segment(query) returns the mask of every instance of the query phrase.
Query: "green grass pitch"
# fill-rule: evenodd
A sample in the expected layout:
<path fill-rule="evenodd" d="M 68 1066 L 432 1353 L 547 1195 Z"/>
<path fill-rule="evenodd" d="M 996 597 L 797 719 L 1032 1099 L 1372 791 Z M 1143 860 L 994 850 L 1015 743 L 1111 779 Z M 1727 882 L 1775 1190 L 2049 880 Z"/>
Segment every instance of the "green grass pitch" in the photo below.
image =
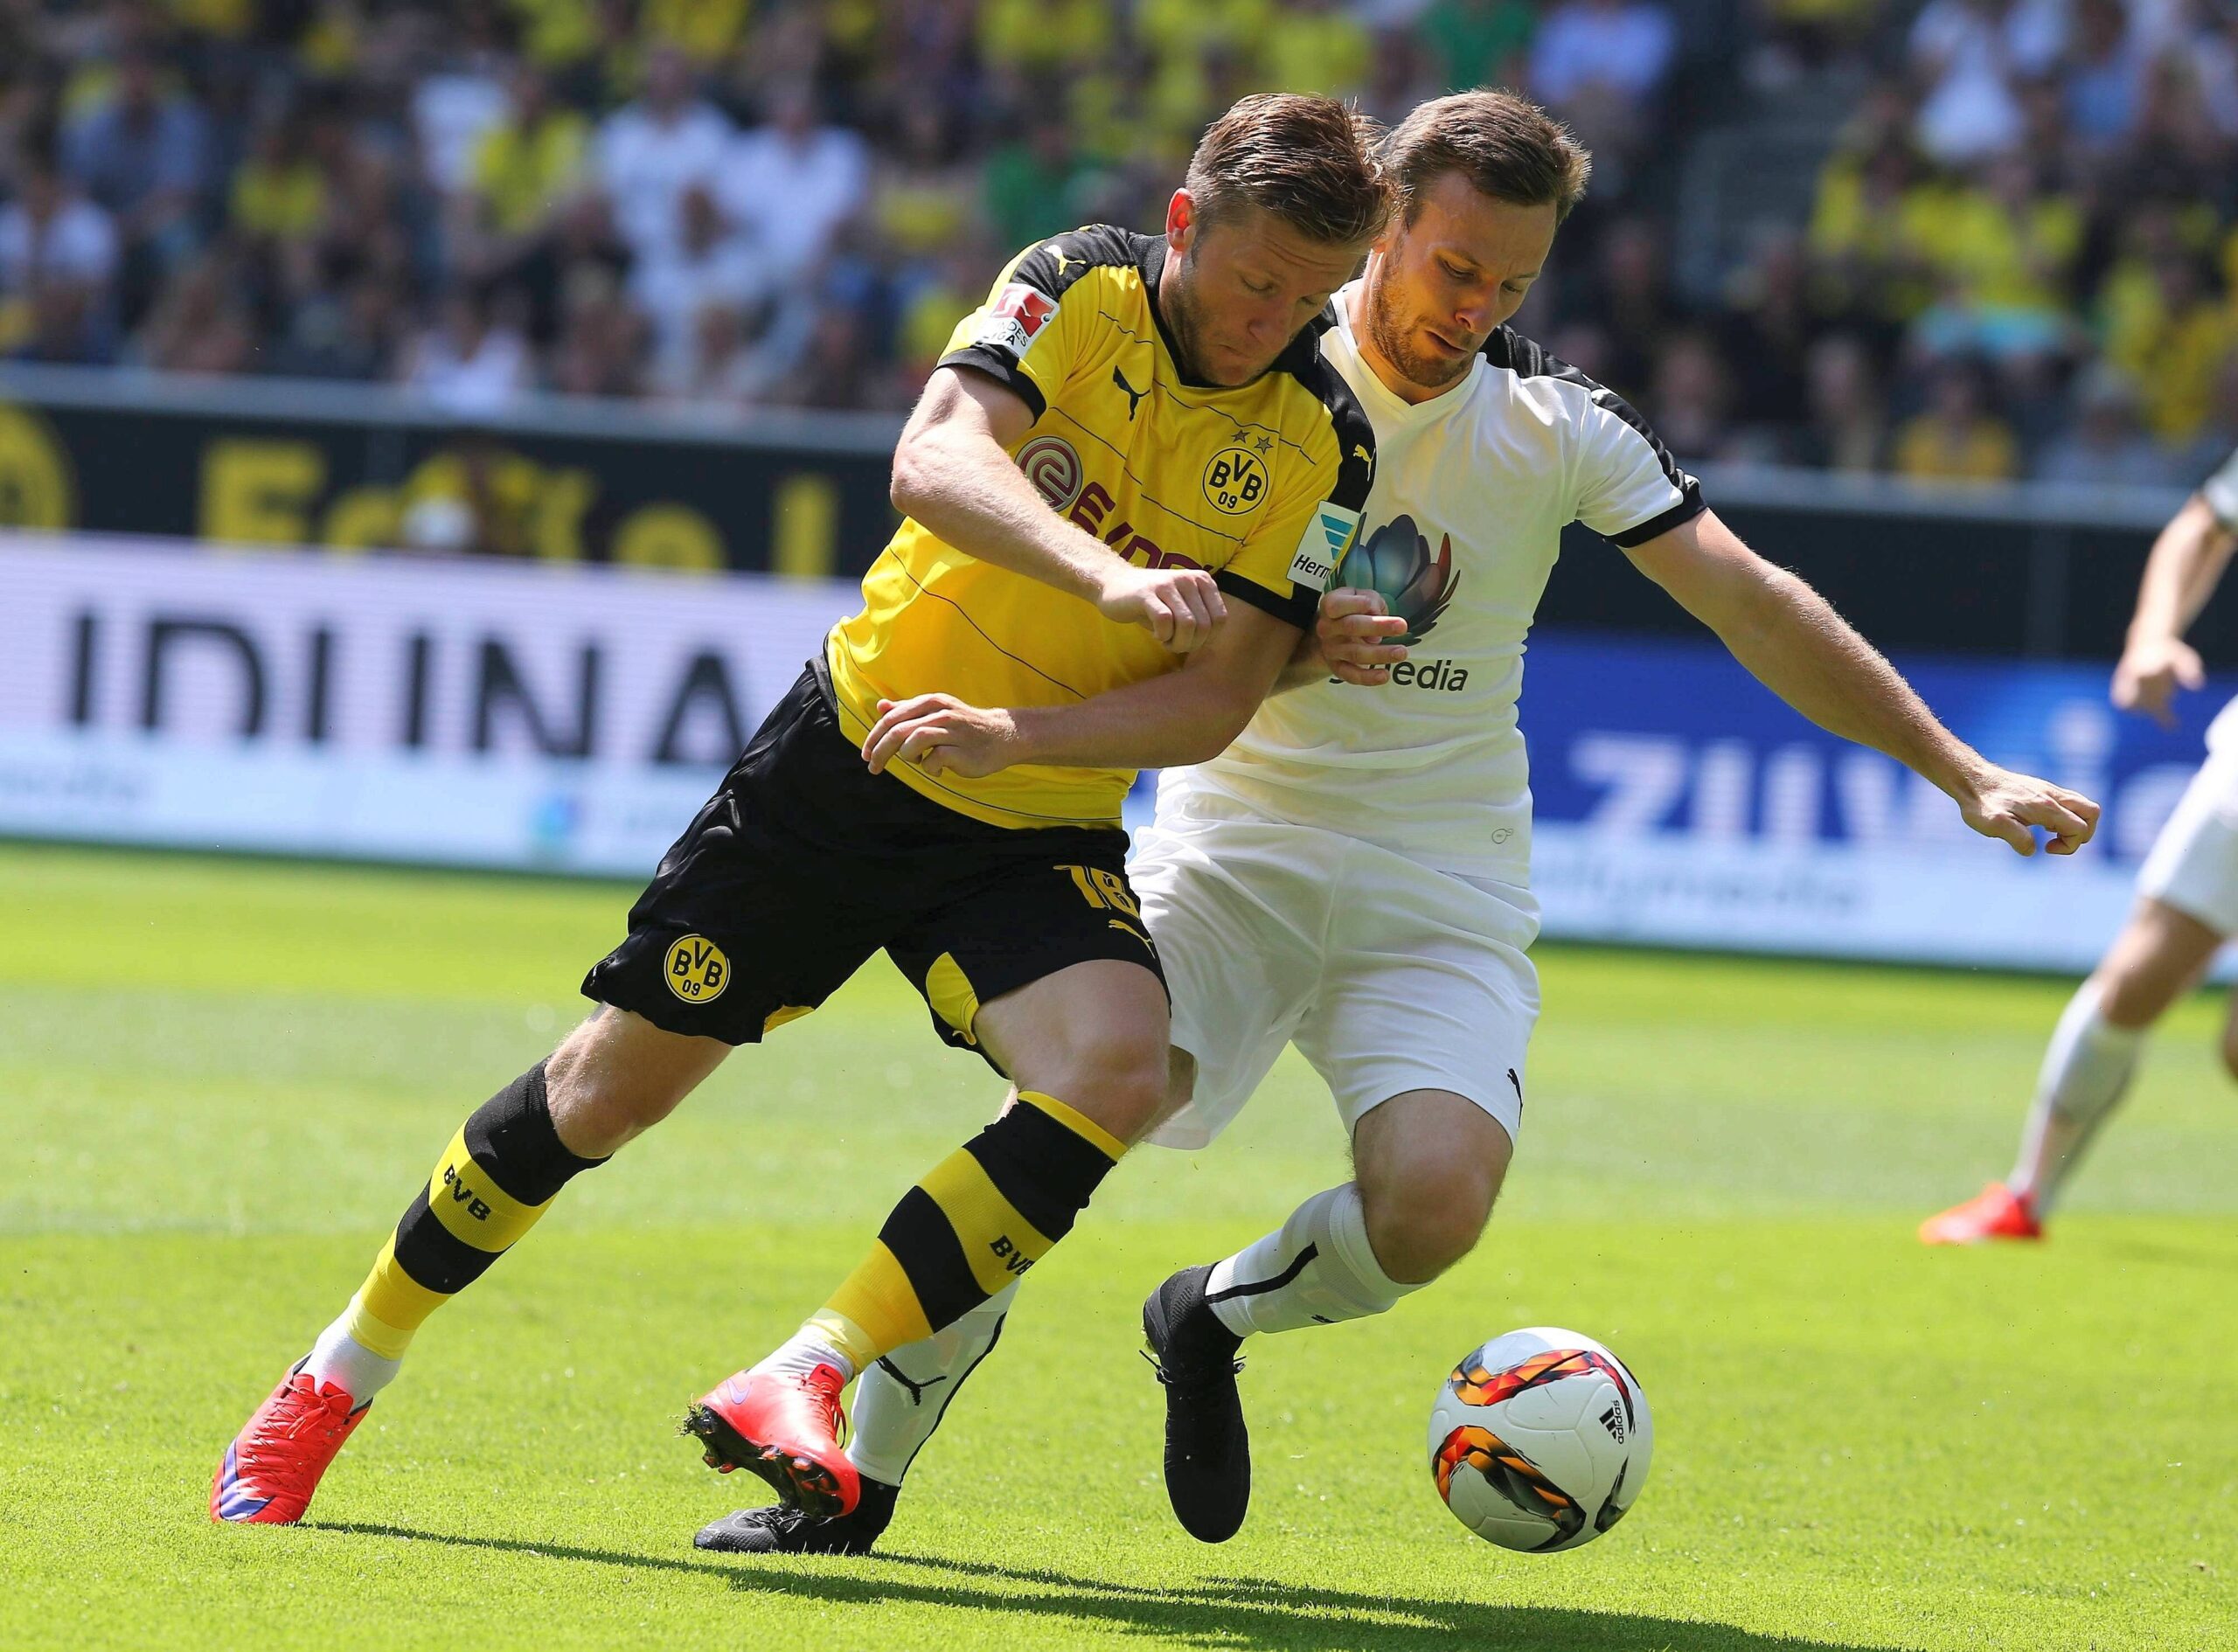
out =
<path fill-rule="evenodd" d="M 881 963 L 819 1013 L 737 1057 L 673 1120 L 573 1188 L 523 1248 L 431 1323 L 298 1531 L 214 1528 L 205 1513 L 212 1468 L 231 1433 L 345 1296 L 463 1113 L 545 1051 L 581 1009 L 573 983 L 618 934 L 629 892 L 615 887 L 24 848 L 0 850 L 0 1646 L 96 1647 L 1189 1648 L 1456 1652 L 1463 1649 L 2194 1649 L 2238 1646 L 2238 1096 L 2213 1057 L 2214 1003 L 2182 1006 L 2048 1246 L 1950 1254 L 1917 1246 L 1914 1224 L 2006 1165 L 2024 1099 L 2062 982 L 1545 948 L 1546 1007 L 1520 1160 L 1486 1241 L 1462 1267 L 1381 1320 L 1255 1343 L 1244 1379 L 1258 1465 L 1252 1519 L 1229 1545 L 1199 1547 L 1171 1525 L 1158 1479 L 1160 1399 L 1136 1352 L 1138 1301 L 1171 1267 L 1234 1248 L 1343 1172 L 1338 1133 L 1310 1071 L 1289 1063 L 1227 1139 L 1193 1158 L 1145 1149 L 1115 1175 L 1079 1232 L 1035 1273 L 1007 1334 L 918 1467 L 883 1558 L 752 1561 L 695 1553 L 693 1529 L 761 1489 L 709 1474 L 673 1427 L 685 1401 L 789 1331 L 852 1260 L 900 1190 L 977 1125 L 997 1097 L 976 1060 L 937 1046 L 913 996 Z M 1658 1426 L 1655 1470 L 1629 1520 L 1576 1555 L 1512 1557 L 1469 1538 L 1435 1501 L 1422 1439 L 1435 1384 L 1481 1337 L 1544 1322 L 1608 1339 L 1642 1376 Z"/>

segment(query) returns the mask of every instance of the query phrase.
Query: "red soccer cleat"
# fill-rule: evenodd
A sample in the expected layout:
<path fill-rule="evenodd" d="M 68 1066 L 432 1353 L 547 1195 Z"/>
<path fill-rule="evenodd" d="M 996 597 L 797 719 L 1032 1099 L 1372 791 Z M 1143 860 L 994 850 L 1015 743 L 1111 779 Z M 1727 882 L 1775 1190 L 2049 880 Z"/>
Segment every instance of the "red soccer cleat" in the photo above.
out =
<path fill-rule="evenodd" d="M 847 1379 L 837 1367 L 821 1364 L 805 1374 L 740 1371 L 691 1406 L 682 1428 L 705 1443 L 705 1461 L 722 1473 L 743 1468 L 768 1481 L 783 1503 L 816 1517 L 841 1517 L 854 1511 L 860 1496 L 859 1475 L 841 1447 L 839 1433 L 846 1419 L 838 1396 Z"/>
<path fill-rule="evenodd" d="M 350 1396 L 332 1382 L 322 1386 L 298 1370 L 286 1377 L 228 1447 L 213 1479 L 210 1510 L 212 1520 L 230 1523 L 294 1524 L 302 1517 L 325 1470 L 371 1406 L 352 1407 Z"/>
<path fill-rule="evenodd" d="M 2001 1183 L 1992 1183 L 1975 1197 L 1927 1219 L 1918 1230 L 1922 1242 L 1930 1245 L 1970 1245 L 2001 1239 L 2041 1239 L 2044 1231 L 2026 1197 L 2014 1193 Z"/>

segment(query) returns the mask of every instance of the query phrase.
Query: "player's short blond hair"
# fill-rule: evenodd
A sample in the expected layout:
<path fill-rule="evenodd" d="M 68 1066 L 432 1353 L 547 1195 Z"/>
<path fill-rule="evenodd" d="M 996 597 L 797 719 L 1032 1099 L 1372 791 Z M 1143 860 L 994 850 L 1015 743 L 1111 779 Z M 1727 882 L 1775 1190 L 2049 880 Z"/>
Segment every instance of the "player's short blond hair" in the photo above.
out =
<path fill-rule="evenodd" d="M 1376 147 L 1381 133 L 1374 122 L 1330 97 L 1271 93 L 1243 97 L 1207 128 L 1192 156 L 1183 184 L 1204 224 L 1229 217 L 1243 206 L 1263 210 L 1309 239 L 1338 246 L 1366 244 L 1382 232 L 1393 210 L 1392 196 Z"/>
<path fill-rule="evenodd" d="M 1505 204 L 1526 206 L 1553 205 L 1558 223 L 1566 218 L 1586 192 L 1591 168 L 1590 155 L 1568 130 L 1542 108 L 1511 91 L 1482 88 L 1430 101 L 1417 107 L 1384 141 L 1381 155 L 1404 222 L 1411 222 L 1424 192 L 1447 172 L 1461 172 L 1479 192 Z"/>

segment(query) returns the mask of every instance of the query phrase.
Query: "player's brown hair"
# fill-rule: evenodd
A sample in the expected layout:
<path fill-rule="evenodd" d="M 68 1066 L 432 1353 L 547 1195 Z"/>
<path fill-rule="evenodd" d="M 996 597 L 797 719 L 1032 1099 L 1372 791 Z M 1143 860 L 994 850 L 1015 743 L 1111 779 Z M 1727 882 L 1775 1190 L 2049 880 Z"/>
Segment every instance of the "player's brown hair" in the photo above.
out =
<path fill-rule="evenodd" d="M 1242 97 L 1207 128 L 1193 153 L 1184 182 L 1201 223 L 1213 223 L 1247 205 L 1265 211 L 1303 236 L 1331 245 L 1357 245 L 1373 239 L 1387 224 L 1394 203 L 1376 149 L 1380 130 L 1373 121 L 1331 98 L 1289 94 L 1267 94 Z"/>
<path fill-rule="evenodd" d="M 1446 172 L 1460 171 L 1478 191 L 1498 201 L 1517 205 L 1553 205 L 1559 224 L 1585 194 L 1591 168 L 1590 155 L 1567 128 L 1531 101 L 1510 91 L 1482 88 L 1430 101 L 1417 107 L 1384 141 L 1382 156 L 1404 221 L 1411 223 L 1423 192 Z"/>

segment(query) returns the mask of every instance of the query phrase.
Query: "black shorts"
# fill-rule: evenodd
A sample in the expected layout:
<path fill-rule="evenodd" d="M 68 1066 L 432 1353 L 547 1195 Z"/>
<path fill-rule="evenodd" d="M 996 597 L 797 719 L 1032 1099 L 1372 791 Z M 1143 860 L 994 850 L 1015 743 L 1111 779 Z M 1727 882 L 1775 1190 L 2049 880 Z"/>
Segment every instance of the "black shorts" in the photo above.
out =
<path fill-rule="evenodd" d="M 628 938 L 586 975 L 581 990 L 590 999 L 636 1012 L 665 1030 L 744 1044 L 817 1006 L 881 947 L 924 996 L 942 1038 L 974 1049 L 977 1006 L 1074 964 L 1118 959 L 1164 976 L 1124 871 L 1127 835 L 1119 829 L 1007 829 L 978 821 L 934 802 L 890 775 L 872 775 L 838 723 L 820 662 L 815 662 L 771 712 L 715 793 L 667 854 L 629 913 Z"/>

